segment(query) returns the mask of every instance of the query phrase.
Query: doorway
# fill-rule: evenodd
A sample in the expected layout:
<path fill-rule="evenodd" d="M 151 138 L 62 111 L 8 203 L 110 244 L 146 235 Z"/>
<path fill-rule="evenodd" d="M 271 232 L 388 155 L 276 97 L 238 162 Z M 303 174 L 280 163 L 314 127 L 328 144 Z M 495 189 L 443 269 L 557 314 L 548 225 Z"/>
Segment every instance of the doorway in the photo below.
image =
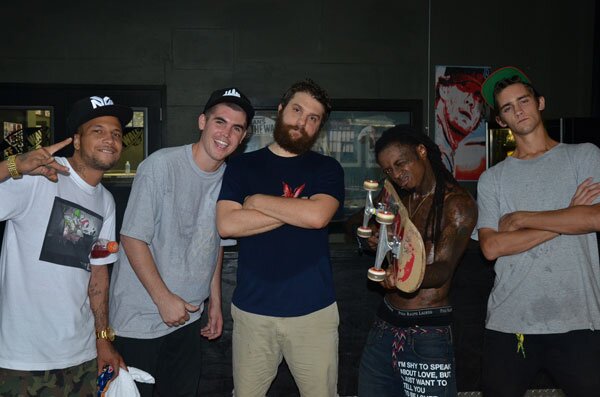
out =
<path fill-rule="evenodd" d="M 0 84 L 0 150 L 0 160 L 11 154 L 19 153 L 57 142 L 72 136 L 72 132 L 67 131 L 67 116 L 73 104 L 79 99 L 92 96 L 110 97 L 115 103 L 132 107 L 134 111 L 134 119 L 124 130 L 124 148 L 121 161 L 107 173 L 102 183 L 112 193 L 115 200 L 117 212 L 117 227 L 116 231 L 118 236 L 136 168 L 143 159 L 162 147 L 163 137 L 165 133 L 163 120 L 165 120 L 166 86 L 121 86 L 99 85 L 44 85 L 22 84 Z M 72 147 L 66 147 L 55 155 L 69 157 L 72 153 Z M 4 222 L 0 222 L 0 236 L 4 236 Z"/>

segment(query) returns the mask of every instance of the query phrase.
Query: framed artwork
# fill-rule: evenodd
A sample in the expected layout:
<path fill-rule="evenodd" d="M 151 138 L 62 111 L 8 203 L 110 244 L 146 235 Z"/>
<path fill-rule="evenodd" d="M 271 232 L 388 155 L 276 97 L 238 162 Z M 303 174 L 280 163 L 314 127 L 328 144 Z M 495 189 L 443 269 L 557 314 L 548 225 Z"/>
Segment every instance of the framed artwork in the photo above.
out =
<path fill-rule="evenodd" d="M 435 141 L 440 148 L 445 165 L 453 174 L 457 180 L 470 181 L 476 181 L 486 168 L 486 143 L 485 110 L 484 101 L 481 95 L 481 85 L 490 72 L 491 68 L 486 66 L 435 66 L 435 101 L 434 105 L 435 127 Z"/>

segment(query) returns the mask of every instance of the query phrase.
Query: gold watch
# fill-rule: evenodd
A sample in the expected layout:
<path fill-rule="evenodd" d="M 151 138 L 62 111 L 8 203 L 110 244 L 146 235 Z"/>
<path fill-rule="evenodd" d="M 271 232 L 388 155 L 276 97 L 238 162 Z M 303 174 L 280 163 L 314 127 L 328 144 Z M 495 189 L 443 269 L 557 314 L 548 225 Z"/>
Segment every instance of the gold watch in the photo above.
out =
<path fill-rule="evenodd" d="M 96 335 L 97 339 L 104 339 L 112 342 L 115 338 L 115 334 L 113 329 L 110 327 L 108 327 L 104 329 L 99 331 L 96 331 Z"/>
<path fill-rule="evenodd" d="M 12 155 L 8 157 L 7 162 L 7 166 L 10 176 L 14 179 L 19 179 L 23 176 L 18 172 L 15 159 L 16 159 L 16 155 Z"/>

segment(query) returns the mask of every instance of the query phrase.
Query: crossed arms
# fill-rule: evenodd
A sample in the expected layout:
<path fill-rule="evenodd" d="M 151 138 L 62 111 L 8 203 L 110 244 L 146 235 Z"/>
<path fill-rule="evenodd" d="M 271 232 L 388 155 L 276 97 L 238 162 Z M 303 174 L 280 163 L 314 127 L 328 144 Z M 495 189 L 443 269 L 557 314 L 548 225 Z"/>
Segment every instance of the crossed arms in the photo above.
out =
<path fill-rule="evenodd" d="M 339 207 L 339 202 L 333 197 L 327 194 L 316 194 L 307 199 L 272 196 L 263 194 L 256 194 L 246 197 L 243 204 L 228 200 L 222 200 L 217 203 L 217 227 L 220 234 L 223 238 L 236 238 L 250 236 L 273 230 L 285 224 L 308 229 L 320 229 L 327 226 Z"/>
<path fill-rule="evenodd" d="M 592 179 L 588 178 L 579 185 L 568 207 L 561 209 L 549 211 L 518 211 L 506 214 L 500 218 L 497 230 L 486 228 L 479 229 L 479 239 L 484 256 L 491 261 L 501 256 L 513 255 L 524 252 L 556 237 L 561 234 L 577 235 L 600 231 L 600 204 L 591 204 L 600 194 L 600 182 L 592 183 Z"/>

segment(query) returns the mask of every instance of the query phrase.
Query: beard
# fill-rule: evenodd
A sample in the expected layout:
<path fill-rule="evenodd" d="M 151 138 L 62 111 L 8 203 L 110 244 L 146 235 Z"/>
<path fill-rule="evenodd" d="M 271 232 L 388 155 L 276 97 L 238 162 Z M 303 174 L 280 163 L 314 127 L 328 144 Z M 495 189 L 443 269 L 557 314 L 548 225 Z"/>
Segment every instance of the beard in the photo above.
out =
<path fill-rule="evenodd" d="M 291 153 L 298 155 L 302 154 L 310 150 L 318 138 L 319 132 L 315 133 L 312 137 L 308 135 L 303 127 L 299 128 L 283 122 L 281 116 L 279 115 L 276 120 L 273 134 L 275 142 L 283 149 Z M 300 133 L 300 137 L 293 139 L 290 133 L 292 130 Z"/>
<path fill-rule="evenodd" d="M 105 172 L 111 170 L 116 164 L 120 156 L 118 156 L 111 160 L 107 160 L 101 159 L 94 155 L 87 154 L 81 153 L 80 156 L 83 164 L 92 169 L 93 169 Z"/>
<path fill-rule="evenodd" d="M 119 160 L 115 160 L 110 162 L 104 162 L 94 158 L 92 164 L 92 165 L 95 169 L 100 170 L 105 172 L 110 170 L 115 166 L 118 161 Z"/>

